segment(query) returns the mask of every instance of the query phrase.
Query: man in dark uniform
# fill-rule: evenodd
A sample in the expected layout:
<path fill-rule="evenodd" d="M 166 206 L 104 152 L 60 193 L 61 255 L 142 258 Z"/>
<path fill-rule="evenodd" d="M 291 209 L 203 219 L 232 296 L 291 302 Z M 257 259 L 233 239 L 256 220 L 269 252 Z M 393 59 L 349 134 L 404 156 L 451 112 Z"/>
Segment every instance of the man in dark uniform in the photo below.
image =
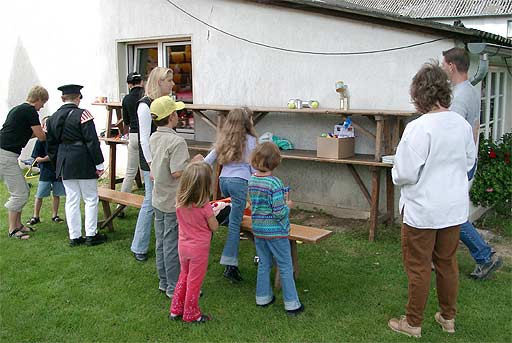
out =
<path fill-rule="evenodd" d="M 80 92 L 82 85 L 72 85 L 59 86 L 58 90 L 62 91 L 62 99 L 64 103 L 52 116 L 47 122 L 47 129 L 48 155 L 55 167 L 57 177 L 61 176 L 66 192 L 66 200 L 65 209 L 70 239 L 70 246 L 76 246 L 84 243 L 89 246 L 105 243 L 106 236 L 97 232 L 98 201 L 97 178 L 102 174 L 104 169 L 103 165 L 104 161 L 92 116 L 87 110 L 78 107 L 82 96 Z M 86 238 L 82 237 L 81 229 L 82 225 L 81 221 L 80 202 L 82 196 L 85 204 L 85 226 Z"/>

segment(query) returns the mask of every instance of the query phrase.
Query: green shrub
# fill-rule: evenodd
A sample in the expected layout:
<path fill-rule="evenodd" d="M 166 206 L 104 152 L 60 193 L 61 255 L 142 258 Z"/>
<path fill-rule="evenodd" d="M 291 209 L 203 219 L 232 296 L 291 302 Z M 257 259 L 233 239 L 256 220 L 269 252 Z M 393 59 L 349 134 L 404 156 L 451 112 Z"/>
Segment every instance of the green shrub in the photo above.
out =
<path fill-rule="evenodd" d="M 512 142 L 512 131 L 503 135 L 501 139 L 495 143 L 491 140 L 487 139 L 480 139 L 478 167 L 470 194 L 471 199 L 474 204 L 490 207 L 494 206 L 497 212 L 510 215 L 512 210 L 511 206 L 512 186 L 512 166 L 511 162 Z"/>

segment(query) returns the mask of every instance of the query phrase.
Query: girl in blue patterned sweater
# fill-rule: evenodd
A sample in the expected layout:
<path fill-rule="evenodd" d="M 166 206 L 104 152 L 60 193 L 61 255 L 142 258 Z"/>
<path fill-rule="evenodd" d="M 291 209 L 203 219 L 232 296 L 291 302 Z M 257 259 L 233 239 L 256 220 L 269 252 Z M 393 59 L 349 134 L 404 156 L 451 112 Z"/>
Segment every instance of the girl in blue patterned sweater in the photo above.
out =
<path fill-rule="evenodd" d="M 288 238 L 290 226 L 289 219 L 289 208 L 293 204 L 286 197 L 284 185 L 280 179 L 272 175 L 272 171 L 281 163 L 280 151 L 274 143 L 267 142 L 258 146 L 253 152 L 251 160 L 252 167 L 257 170 L 251 177 L 249 181 L 249 193 L 252 206 L 252 232 L 254 237 L 257 254 L 259 258 L 256 292 L 256 302 L 258 306 L 266 307 L 275 301 L 270 280 L 270 274 L 274 257 L 279 268 L 285 309 L 289 315 L 297 315 L 303 311 L 304 307 L 299 300 L 293 276 L 293 269 L 290 246 Z"/>

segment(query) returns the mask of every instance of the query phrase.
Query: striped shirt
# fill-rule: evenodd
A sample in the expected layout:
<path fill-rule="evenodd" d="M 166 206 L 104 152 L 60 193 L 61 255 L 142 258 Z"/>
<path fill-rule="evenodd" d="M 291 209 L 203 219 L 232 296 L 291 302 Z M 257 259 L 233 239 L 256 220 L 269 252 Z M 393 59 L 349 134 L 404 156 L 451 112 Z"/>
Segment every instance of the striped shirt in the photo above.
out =
<path fill-rule="evenodd" d="M 274 176 L 258 176 L 252 175 L 248 184 L 249 193 L 252 207 L 252 232 L 255 237 L 267 239 L 280 238 L 288 238 L 290 225 L 289 220 L 289 210 L 285 200 L 285 189 L 281 180 Z"/>

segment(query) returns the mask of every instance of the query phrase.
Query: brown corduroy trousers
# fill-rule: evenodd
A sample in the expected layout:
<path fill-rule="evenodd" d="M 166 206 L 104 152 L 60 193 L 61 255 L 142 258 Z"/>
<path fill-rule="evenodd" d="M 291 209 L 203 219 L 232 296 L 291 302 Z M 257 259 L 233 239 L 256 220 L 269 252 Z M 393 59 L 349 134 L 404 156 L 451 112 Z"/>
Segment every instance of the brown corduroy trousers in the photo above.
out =
<path fill-rule="evenodd" d="M 458 268 L 456 256 L 460 233 L 460 225 L 439 229 L 418 229 L 403 223 L 401 233 L 403 260 L 405 270 L 408 277 L 408 302 L 406 308 L 406 315 L 409 325 L 417 327 L 421 325 L 425 308 L 429 294 L 431 273 L 431 261 L 435 265 L 436 286 L 441 315 L 446 320 L 455 318 L 458 287 Z"/>

